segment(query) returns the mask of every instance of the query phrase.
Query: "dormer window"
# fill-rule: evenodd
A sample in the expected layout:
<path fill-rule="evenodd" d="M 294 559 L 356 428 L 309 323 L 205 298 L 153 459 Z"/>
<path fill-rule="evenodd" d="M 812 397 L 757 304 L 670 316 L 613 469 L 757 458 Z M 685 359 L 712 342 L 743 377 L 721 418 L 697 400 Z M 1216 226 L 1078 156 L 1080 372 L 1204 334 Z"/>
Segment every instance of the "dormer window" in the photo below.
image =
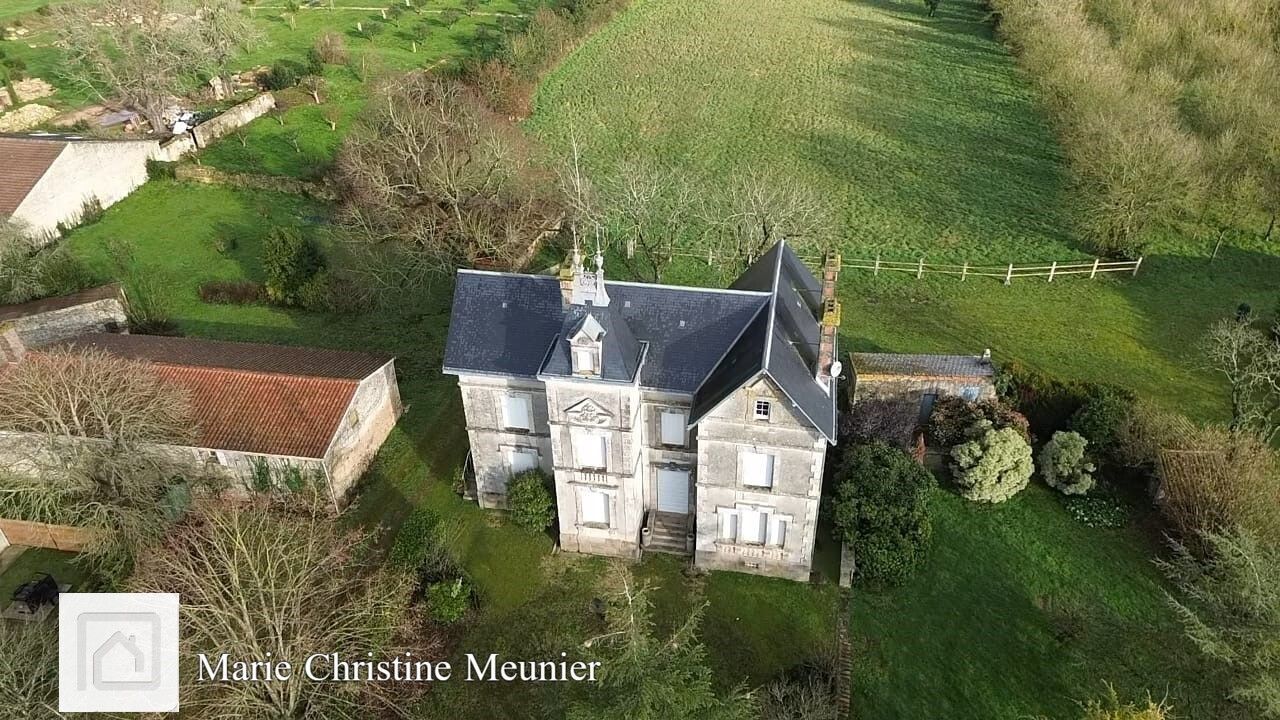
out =
<path fill-rule="evenodd" d="M 587 347 L 576 347 L 573 351 L 573 371 L 575 374 L 590 375 L 598 375 L 597 351 L 593 348 Z"/>
<path fill-rule="evenodd" d="M 597 377 L 601 374 L 601 356 L 603 340 L 606 333 L 603 327 L 595 317 L 588 314 L 583 320 L 578 330 L 570 336 L 571 361 L 574 375 Z"/>

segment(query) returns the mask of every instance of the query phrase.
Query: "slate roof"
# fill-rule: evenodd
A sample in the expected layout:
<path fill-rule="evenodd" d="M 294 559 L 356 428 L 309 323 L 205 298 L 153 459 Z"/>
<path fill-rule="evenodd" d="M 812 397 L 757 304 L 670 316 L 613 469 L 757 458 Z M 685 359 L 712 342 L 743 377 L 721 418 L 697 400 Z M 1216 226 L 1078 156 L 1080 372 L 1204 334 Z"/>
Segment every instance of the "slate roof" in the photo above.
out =
<path fill-rule="evenodd" d="M 588 317 L 594 318 L 604 330 L 603 353 L 599 380 L 629 383 L 635 382 L 637 372 L 640 368 L 644 346 L 637 339 L 615 303 L 604 307 L 574 306 L 564 313 L 564 319 L 560 331 L 552 341 L 545 361 L 540 370 L 540 376 L 563 377 L 572 377 L 572 360 L 568 341 L 581 329 Z"/>
<path fill-rule="evenodd" d="M 994 368 L 989 358 L 967 355 L 932 355 L 869 353 L 850 353 L 854 369 L 860 375 L 886 375 L 916 377 L 955 377 L 960 378 L 981 377 L 990 378 L 994 376 Z"/>
<path fill-rule="evenodd" d="M 13 214 L 26 198 L 37 183 L 65 148 L 67 143 L 60 139 L 19 136 L 0 136 L 0 186 L 0 216 Z"/>
<path fill-rule="evenodd" d="M 824 436 L 835 441 L 835 386 L 824 389 L 814 379 L 818 334 L 819 283 L 788 247 L 780 243 L 744 272 L 729 290 L 607 281 L 608 308 L 563 307 L 558 278 L 468 270 L 458 271 L 443 370 L 452 374 L 483 374 L 513 377 L 568 376 L 571 360 L 565 339 L 581 321 L 583 312 L 595 312 L 602 325 L 610 325 L 619 353 L 605 359 L 604 380 L 631 382 L 636 378 L 628 359 L 637 357 L 640 386 L 695 395 L 691 426 L 741 386 L 767 375 Z M 604 342 L 607 355 L 612 343 Z"/>
<path fill-rule="evenodd" d="M 736 390 L 760 377 L 767 377 L 790 399 L 795 409 L 833 444 L 836 437 L 836 379 L 831 377 L 825 389 L 814 379 L 820 331 L 818 319 L 821 295 L 820 283 L 783 241 L 774 246 L 735 281 L 731 288 L 768 291 L 768 303 L 696 393 L 689 424 L 695 424 Z"/>
<path fill-rule="evenodd" d="M 108 299 L 123 299 L 120 284 L 109 284 L 66 295 L 35 300 L 20 304 L 0 306 L 0 322 L 24 318 L 65 309 Z"/>
<path fill-rule="evenodd" d="M 344 351 L 143 335 L 87 334 L 61 344 L 65 347 L 95 347 L 117 356 L 154 363 L 156 373 L 188 391 L 198 431 L 197 447 L 212 449 L 321 459 L 338 429 L 361 380 L 391 361 L 391 356 Z"/>

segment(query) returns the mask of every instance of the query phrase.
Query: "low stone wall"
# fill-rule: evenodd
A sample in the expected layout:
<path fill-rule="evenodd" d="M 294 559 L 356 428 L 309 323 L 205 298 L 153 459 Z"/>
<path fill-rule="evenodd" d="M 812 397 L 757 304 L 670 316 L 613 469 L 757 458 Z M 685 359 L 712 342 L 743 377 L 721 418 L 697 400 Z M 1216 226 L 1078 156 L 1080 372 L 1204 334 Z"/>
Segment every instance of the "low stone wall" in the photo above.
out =
<path fill-rule="evenodd" d="M 8 544 L 76 552 L 82 551 L 94 538 L 94 531 L 86 528 L 6 519 L 0 519 L 0 536 L 7 538 Z"/>
<path fill-rule="evenodd" d="M 174 167 L 175 177 L 179 180 L 208 184 L 218 184 L 239 187 L 280 192 L 327 200 L 335 200 L 335 195 L 328 187 L 290 177 L 228 172 L 207 166 L 190 164 L 181 164 Z"/>
<path fill-rule="evenodd" d="M 265 92 L 233 107 L 225 112 L 196 126 L 194 132 L 197 145 L 202 148 L 240 127 L 265 114 L 272 110 L 276 104 L 274 96 L 269 92 Z"/>
<path fill-rule="evenodd" d="M 168 162 L 173 162 L 202 148 L 272 110 L 275 106 L 275 98 L 271 93 L 265 92 L 227 110 L 223 113 L 198 125 L 191 134 L 176 135 L 163 143 L 155 159 Z"/>

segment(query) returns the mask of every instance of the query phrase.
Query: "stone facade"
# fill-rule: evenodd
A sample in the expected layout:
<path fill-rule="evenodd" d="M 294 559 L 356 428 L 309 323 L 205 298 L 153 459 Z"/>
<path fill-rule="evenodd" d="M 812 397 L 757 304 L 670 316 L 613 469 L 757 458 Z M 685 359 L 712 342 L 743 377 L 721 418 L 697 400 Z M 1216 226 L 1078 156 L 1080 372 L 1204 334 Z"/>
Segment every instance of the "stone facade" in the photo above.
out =
<path fill-rule="evenodd" d="M 95 200 L 104 208 L 118 202 L 147 180 L 146 161 L 159 153 L 159 143 L 154 140 L 77 140 L 69 142 L 13 212 L 13 218 L 24 222 L 33 237 L 49 239 L 56 235 L 58 223 L 73 225 L 79 222 L 86 203 Z"/>
<path fill-rule="evenodd" d="M 635 386 L 579 380 L 524 381 L 464 375 L 459 378 L 481 506 L 504 508 L 506 485 L 522 461 L 518 453 L 534 453 L 537 466 L 554 477 L 560 541 L 564 550 L 636 559 L 649 515 L 660 510 L 659 492 L 672 490 L 660 480 L 687 474 L 685 506 L 689 532 L 696 536 L 695 565 L 803 580 L 809 579 L 827 441 L 790 408 L 790 403 L 766 378 L 737 391 L 695 427 L 685 429 L 684 446 L 663 443 L 662 414 L 676 412 L 687 419 L 693 396 L 647 390 Z M 761 543 L 730 535 L 724 516 L 744 511 L 761 513 L 771 526 Z M 742 458 L 744 450 L 773 457 L 773 480 L 770 488 L 746 486 Z M 504 406 L 511 397 L 527 398 L 532 411 L 528 431 L 505 427 Z M 578 449 L 598 438 L 604 443 L 604 467 L 598 466 L 594 448 L 587 454 Z M 754 419 L 756 401 L 768 401 L 773 409 L 768 420 Z M 671 498 L 665 508 L 678 507 L 679 499 Z"/>
<path fill-rule="evenodd" d="M 379 370 L 361 381 L 352 399 L 341 426 L 335 434 L 327 451 L 323 463 L 327 468 L 334 499 L 344 504 L 352 489 L 394 427 L 403 411 L 403 406 L 398 390 L 393 363 L 388 363 Z"/>

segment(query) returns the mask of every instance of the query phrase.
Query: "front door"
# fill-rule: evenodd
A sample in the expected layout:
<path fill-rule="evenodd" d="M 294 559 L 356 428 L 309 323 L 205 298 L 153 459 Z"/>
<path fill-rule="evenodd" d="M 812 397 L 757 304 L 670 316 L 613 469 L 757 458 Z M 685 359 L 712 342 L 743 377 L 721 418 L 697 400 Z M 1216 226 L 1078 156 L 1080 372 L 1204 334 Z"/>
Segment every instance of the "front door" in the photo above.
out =
<path fill-rule="evenodd" d="M 689 514 L 689 471 L 684 469 L 658 469 L 657 474 L 657 511 L 681 514 Z"/>

